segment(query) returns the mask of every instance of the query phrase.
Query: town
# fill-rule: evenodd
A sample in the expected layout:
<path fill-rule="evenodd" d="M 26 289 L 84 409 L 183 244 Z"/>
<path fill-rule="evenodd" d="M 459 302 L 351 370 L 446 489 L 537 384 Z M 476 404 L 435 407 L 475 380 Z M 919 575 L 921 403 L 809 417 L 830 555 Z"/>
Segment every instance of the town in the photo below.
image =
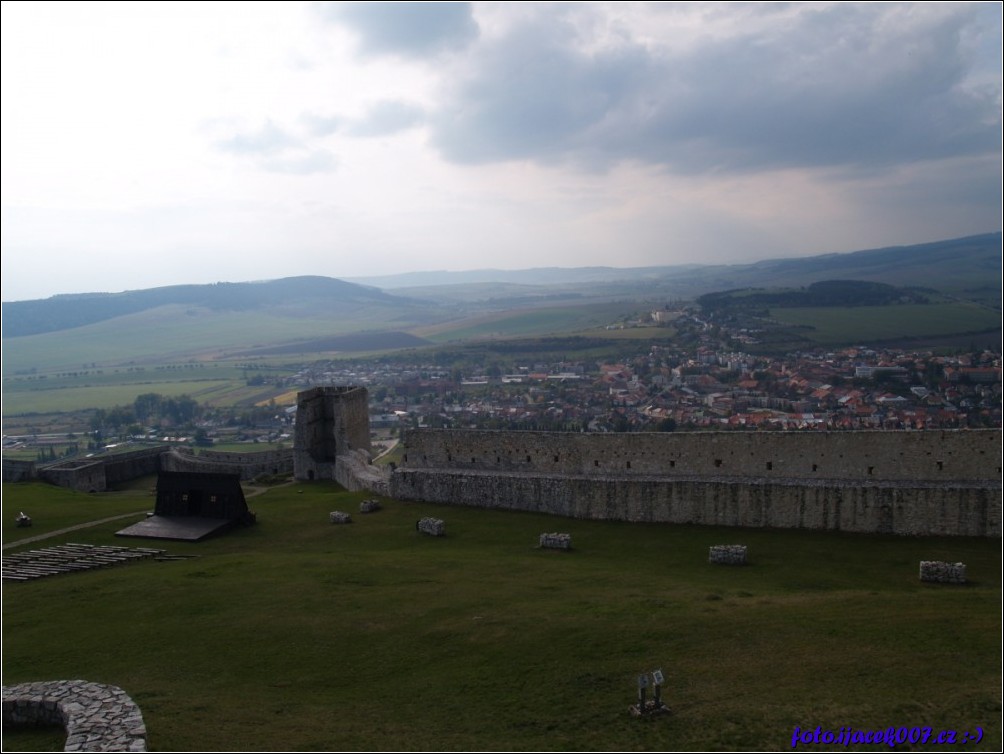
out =
<path fill-rule="evenodd" d="M 375 450 L 391 446 L 402 428 L 422 427 L 589 432 L 622 432 L 726 430 L 848 430 L 993 428 L 1001 426 L 1001 353 L 975 346 L 952 353 L 873 346 L 815 349 L 778 354 L 756 353 L 758 333 L 745 322 L 717 321 L 693 307 L 672 311 L 656 311 L 609 325 L 610 330 L 632 329 L 631 337 L 601 341 L 572 337 L 451 345 L 436 350 L 400 351 L 354 358 L 347 355 L 297 364 L 253 362 L 242 365 L 245 382 L 271 396 L 252 405 L 211 406 L 188 396 L 138 395 L 130 404 L 76 413 L 78 424 L 58 432 L 4 437 L 5 451 L 33 452 L 40 463 L 80 454 L 124 450 L 140 441 L 204 446 L 243 444 L 289 447 L 298 391 L 321 385 L 359 385 L 368 388 Z M 602 357 L 567 356 L 583 351 L 583 341 Z"/>
<path fill-rule="evenodd" d="M 259 371 L 257 380 L 274 380 L 284 390 L 331 384 L 358 384 L 370 389 L 372 428 L 386 432 L 402 427 L 423 427 L 606 432 L 751 429 L 781 430 L 936 429 L 1001 426 L 1001 353 L 980 349 L 949 355 L 893 348 L 846 347 L 830 351 L 814 350 L 777 356 L 755 355 L 731 349 L 753 341 L 748 330 L 710 323 L 691 308 L 671 313 L 655 311 L 646 319 L 615 326 L 648 328 L 654 342 L 638 338 L 637 352 L 615 360 L 465 358 L 447 351 L 435 359 L 420 361 L 404 356 L 352 360 L 339 359 L 306 364 L 291 376 L 273 377 Z M 292 407 L 271 415 L 273 437 L 289 419 Z M 658 324 L 673 322 L 674 335 L 669 346 Z"/>

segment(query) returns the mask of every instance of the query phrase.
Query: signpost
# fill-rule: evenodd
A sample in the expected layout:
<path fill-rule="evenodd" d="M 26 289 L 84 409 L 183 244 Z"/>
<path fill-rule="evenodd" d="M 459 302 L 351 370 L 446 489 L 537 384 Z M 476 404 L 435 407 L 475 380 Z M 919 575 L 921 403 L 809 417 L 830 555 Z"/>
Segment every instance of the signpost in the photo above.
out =
<path fill-rule="evenodd" d="M 630 706 L 629 710 L 632 715 L 638 717 L 645 717 L 657 714 L 670 712 L 669 707 L 661 700 L 661 691 L 664 680 L 664 675 L 660 668 L 651 672 L 651 678 L 653 689 L 653 698 L 648 701 L 646 697 L 650 679 L 648 673 L 640 674 L 637 678 L 638 704 Z"/>

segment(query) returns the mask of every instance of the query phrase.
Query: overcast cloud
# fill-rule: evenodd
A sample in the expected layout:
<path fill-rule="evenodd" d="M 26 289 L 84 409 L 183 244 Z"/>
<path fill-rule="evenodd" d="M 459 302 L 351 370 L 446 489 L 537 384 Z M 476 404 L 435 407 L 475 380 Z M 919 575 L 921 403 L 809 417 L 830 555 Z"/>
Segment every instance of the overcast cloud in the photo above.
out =
<path fill-rule="evenodd" d="M 2 117 L 3 300 L 19 300 L 67 292 L 124 290 L 179 283 L 261 279 L 306 274 L 350 277 L 411 270 L 738 262 L 935 240 L 1001 229 L 1001 7 L 999 3 L 618 4 L 519 3 L 197 3 L 3 3 Z"/>

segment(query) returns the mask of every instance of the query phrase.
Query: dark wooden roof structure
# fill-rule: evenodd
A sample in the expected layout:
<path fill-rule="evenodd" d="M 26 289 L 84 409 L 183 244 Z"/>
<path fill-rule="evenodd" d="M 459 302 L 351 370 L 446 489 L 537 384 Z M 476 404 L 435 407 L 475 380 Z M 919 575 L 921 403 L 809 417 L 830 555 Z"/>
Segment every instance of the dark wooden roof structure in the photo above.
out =
<path fill-rule="evenodd" d="M 254 523 L 254 514 L 249 511 L 240 483 L 240 474 L 226 474 L 183 472 L 160 472 L 158 476 L 155 512 L 145 520 L 117 532 L 121 536 L 197 541 L 241 524 L 250 525 Z"/>

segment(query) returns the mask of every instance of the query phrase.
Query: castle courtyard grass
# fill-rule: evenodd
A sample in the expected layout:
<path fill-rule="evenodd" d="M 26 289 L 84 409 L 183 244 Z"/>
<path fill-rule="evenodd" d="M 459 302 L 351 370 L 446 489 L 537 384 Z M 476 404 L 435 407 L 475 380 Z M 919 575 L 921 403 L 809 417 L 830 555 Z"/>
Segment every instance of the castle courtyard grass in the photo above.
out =
<path fill-rule="evenodd" d="M 128 520 L 98 525 L 32 546 L 78 542 L 152 547 L 198 556 L 184 561 L 150 562 L 3 586 L 3 683 L 77 678 L 121 686 L 142 707 L 152 750 L 667 750 L 790 749 L 793 729 L 870 730 L 904 726 L 984 732 L 982 742 L 961 747 L 975 752 L 1001 749 L 1001 541 L 581 521 L 534 514 L 386 501 L 380 513 L 358 514 L 365 493 L 349 493 L 330 483 L 296 483 L 249 499 L 260 524 L 198 544 L 115 538 Z M 148 485 L 107 496 L 74 494 L 36 484 L 3 485 L 4 543 L 8 544 L 29 533 L 6 526 L 22 507 L 44 528 L 51 517 L 66 525 L 152 505 Z M 663 695 L 673 714 L 642 721 L 629 716 L 638 674 L 659 668 L 667 675 Z M 970 584 L 954 587 L 918 582 L 918 563 L 922 558 L 966 562 Z M 708 546 L 745 543 L 751 564 L 740 568 L 707 564 Z M 49 738 L 4 731 L 4 750 L 52 747 Z M 547 531 L 570 532 L 574 549 L 568 552 L 539 550 L 538 535 Z M 445 538 L 422 537 L 413 524 L 424 515 L 446 520 Z M 355 523 L 336 527 L 327 522 L 329 510 L 351 512 Z M 887 745 L 850 746 L 851 750 L 890 751 Z M 934 750 L 906 743 L 895 750 Z"/>

